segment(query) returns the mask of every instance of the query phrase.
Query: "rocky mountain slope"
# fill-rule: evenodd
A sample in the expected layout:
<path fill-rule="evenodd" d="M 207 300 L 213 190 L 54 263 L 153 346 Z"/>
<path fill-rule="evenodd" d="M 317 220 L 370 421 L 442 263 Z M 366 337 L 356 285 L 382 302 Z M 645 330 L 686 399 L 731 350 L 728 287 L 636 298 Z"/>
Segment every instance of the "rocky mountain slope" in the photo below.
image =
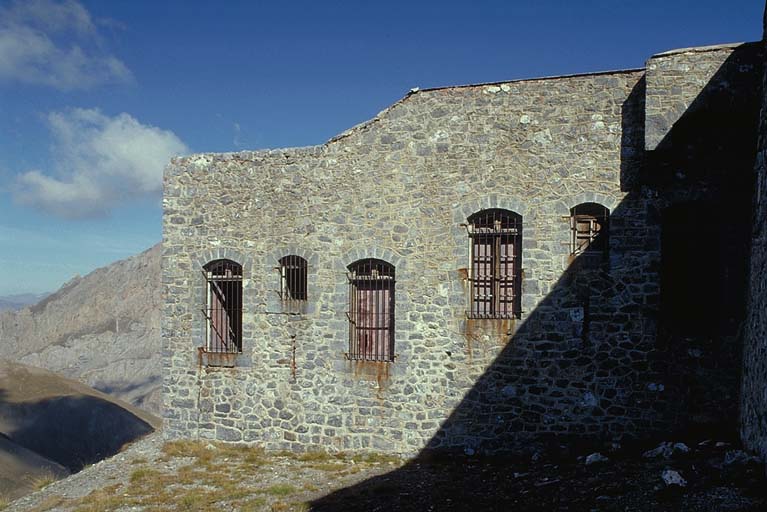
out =
<path fill-rule="evenodd" d="M 154 413 L 160 410 L 161 365 L 160 358 L 161 343 L 160 326 L 161 301 L 160 296 L 160 244 L 144 252 L 96 270 L 84 277 L 75 277 L 57 291 L 36 304 L 17 311 L 0 312 L 0 358 L 40 367 L 77 380 Z"/>

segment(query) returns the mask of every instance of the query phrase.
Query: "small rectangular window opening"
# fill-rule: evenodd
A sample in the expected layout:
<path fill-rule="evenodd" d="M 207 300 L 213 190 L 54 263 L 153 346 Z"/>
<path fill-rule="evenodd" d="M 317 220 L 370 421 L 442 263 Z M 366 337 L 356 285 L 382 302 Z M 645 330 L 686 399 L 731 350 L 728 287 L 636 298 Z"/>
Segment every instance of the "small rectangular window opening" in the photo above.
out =
<path fill-rule="evenodd" d="M 301 310 L 307 299 L 307 272 L 308 268 L 307 261 L 302 257 L 295 255 L 289 255 L 279 259 L 280 283 L 280 295 L 281 299 L 288 310 L 296 312 Z"/>

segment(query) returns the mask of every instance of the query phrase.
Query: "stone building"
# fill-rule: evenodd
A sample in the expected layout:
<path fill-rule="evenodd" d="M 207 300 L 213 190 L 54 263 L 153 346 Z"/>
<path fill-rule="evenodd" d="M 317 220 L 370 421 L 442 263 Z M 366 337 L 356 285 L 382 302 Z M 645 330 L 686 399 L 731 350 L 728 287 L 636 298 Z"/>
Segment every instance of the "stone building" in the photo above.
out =
<path fill-rule="evenodd" d="M 223 154 L 201 154 L 174 159 L 165 172 L 163 261 L 165 433 L 169 438 L 188 437 L 259 443 L 268 448 L 360 450 L 370 449 L 412 454 L 426 447 L 487 452 L 514 450 L 533 437 L 570 436 L 598 439 L 638 438 L 694 428 L 735 430 L 738 416 L 755 167 L 763 59 L 761 42 L 677 50 L 653 56 L 640 69 L 413 91 L 374 118 L 317 147 Z"/>
<path fill-rule="evenodd" d="M 756 185 L 754 197 L 753 235 L 751 248 L 749 300 L 745 327 L 744 370 L 741 403 L 741 436 L 746 447 L 760 454 L 763 459 L 767 459 L 767 69 L 765 69 L 762 84 L 762 102 L 760 122 L 758 150 L 755 163 Z M 764 35 L 763 42 L 767 40 L 767 9 L 764 20 Z"/>

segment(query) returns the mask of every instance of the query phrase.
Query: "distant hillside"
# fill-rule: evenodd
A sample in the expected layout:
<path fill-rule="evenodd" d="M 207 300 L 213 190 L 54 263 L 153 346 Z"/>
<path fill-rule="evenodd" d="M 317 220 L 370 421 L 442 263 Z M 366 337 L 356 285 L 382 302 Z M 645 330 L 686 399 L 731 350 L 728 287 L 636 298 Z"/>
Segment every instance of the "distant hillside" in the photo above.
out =
<path fill-rule="evenodd" d="M 14 442 L 4 434 L 0 433 L 0 497 L 9 500 L 18 498 L 35 490 L 35 483 L 42 480 L 51 478 L 58 479 L 67 477 L 71 473 L 63 466 L 40 455 Z"/>
<path fill-rule="evenodd" d="M 34 490 L 35 482 L 41 479 L 61 478 L 116 453 L 126 444 L 158 428 L 161 422 L 158 418 L 76 381 L 65 378 L 45 370 L 0 360 L 0 498 L 15 498 Z"/>
<path fill-rule="evenodd" d="M 38 303 L 20 310 L 0 312 L 0 357 L 49 370 L 80 381 L 157 414 L 160 409 L 160 354 L 161 346 L 160 323 L 160 244 L 144 252 L 96 270 L 84 277 L 77 277 Z"/>
<path fill-rule="evenodd" d="M 45 298 L 49 294 L 19 294 L 3 296 L 0 296 L 0 311 L 12 311 L 19 310 L 25 307 L 36 303 Z"/>

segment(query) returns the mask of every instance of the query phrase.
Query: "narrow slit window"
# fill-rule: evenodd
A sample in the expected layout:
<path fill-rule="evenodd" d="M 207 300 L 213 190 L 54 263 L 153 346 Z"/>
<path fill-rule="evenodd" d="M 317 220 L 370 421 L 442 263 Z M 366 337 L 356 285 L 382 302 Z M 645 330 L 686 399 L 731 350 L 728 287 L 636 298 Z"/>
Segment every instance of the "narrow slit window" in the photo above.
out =
<path fill-rule="evenodd" d="M 298 310 L 304 305 L 307 299 L 307 272 L 308 268 L 307 261 L 300 256 L 294 255 L 283 256 L 279 261 L 280 281 L 280 296 L 283 303 L 289 310 Z"/>
<path fill-rule="evenodd" d="M 584 255 L 588 257 L 606 257 L 609 249 L 609 210 L 604 206 L 594 203 L 583 203 L 572 208 L 570 217 L 571 229 L 571 255 L 576 256 Z"/>
<path fill-rule="evenodd" d="M 349 299 L 349 310 L 347 314 L 349 322 L 349 345 L 348 358 L 354 360 L 361 360 L 390 362 L 394 360 L 395 267 L 382 260 L 366 259 L 355 262 L 348 267 Z"/>
<path fill-rule="evenodd" d="M 206 291 L 206 303 L 202 310 L 206 327 L 206 351 L 222 353 L 237 353 L 242 352 L 242 266 L 234 261 L 223 259 L 210 262 L 203 267 Z"/>
<path fill-rule="evenodd" d="M 469 217 L 467 226 L 470 244 L 470 288 L 471 300 L 469 318 L 486 318 L 490 319 L 519 318 L 521 314 L 521 279 L 522 217 L 514 212 L 500 209 L 491 209 L 478 212 Z"/>

